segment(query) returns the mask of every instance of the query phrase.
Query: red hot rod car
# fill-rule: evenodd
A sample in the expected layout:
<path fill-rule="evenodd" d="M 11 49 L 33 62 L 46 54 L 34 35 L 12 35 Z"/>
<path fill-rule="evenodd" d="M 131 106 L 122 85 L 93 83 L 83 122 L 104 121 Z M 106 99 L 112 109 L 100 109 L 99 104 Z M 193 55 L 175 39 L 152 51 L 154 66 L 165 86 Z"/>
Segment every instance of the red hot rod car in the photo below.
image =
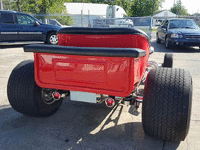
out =
<path fill-rule="evenodd" d="M 139 103 L 142 103 L 142 122 L 145 133 L 160 139 L 170 141 L 179 141 L 184 140 L 187 135 L 190 121 L 192 94 L 192 79 L 190 73 L 185 70 L 172 68 L 173 58 L 171 54 L 166 54 L 162 68 L 152 61 L 148 61 L 149 55 L 153 52 L 150 43 L 148 36 L 142 31 L 132 28 L 81 28 L 69 27 L 60 29 L 57 33 L 59 45 L 54 46 L 48 45 L 29 45 L 24 47 L 24 52 L 34 52 L 34 61 L 30 60 L 23 61 L 14 68 L 11 74 L 8 82 L 7 93 L 10 104 L 15 110 L 21 113 L 34 116 L 47 116 L 53 114 L 60 106 L 63 100 L 66 96 L 70 96 L 71 100 L 83 101 L 93 103 L 100 103 L 105 102 L 106 106 L 113 107 L 116 100 L 121 100 L 123 103 L 133 105 L 137 108 Z M 145 86 L 143 96 L 138 96 L 138 87 L 145 82 Z"/>

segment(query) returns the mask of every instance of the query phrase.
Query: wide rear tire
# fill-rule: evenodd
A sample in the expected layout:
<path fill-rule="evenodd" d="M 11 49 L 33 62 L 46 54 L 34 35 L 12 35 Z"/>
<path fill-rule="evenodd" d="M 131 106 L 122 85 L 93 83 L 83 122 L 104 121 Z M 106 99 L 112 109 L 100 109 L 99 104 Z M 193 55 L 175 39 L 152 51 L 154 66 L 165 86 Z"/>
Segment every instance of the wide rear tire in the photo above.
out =
<path fill-rule="evenodd" d="M 41 88 L 35 83 L 34 74 L 34 62 L 30 60 L 26 60 L 17 65 L 13 70 L 9 78 L 8 84 L 7 87 L 7 93 L 8 99 L 13 109 L 23 114 L 34 116 L 48 116 L 54 113 L 60 106 L 62 102 L 62 99 L 58 100 L 51 104 L 47 104 L 47 101 L 45 104 L 45 102 L 42 95 L 42 88 Z"/>
<path fill-rule="evenodd" d="M 176 141 L 183 141 L 186 137 L 188 133 L 190 121 L 191 112 L 192 96 L 192 80 L 191 76 L 189 72 L 182 69 L 160 68 L 156 70 L 151 70 L 147 77 L 145 85 L 143 102 L 142 113 L 142 122 L 145 133 L 149 135 L 162 140 L 175 142 Z"/>

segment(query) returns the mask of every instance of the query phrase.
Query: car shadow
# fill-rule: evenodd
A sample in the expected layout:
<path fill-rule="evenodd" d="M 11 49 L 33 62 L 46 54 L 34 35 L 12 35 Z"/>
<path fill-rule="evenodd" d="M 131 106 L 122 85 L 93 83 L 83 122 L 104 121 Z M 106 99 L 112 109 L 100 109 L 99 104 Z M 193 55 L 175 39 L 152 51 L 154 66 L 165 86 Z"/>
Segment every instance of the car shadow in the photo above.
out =
<path fill-rule="evenodd" d="M 154 47 L 154 51 L 157 52 L 159 52 L 170 53 L 168 52 L 173 53 L 200 53 L 200 51 L 199 47 L 195 47 L 183 46 L 175 46 L 169 49 L 167 49 L 165 48 L 165 44 L 164 42 L 158 43 L 154 40 L 151 42 L 151 46 Z"/>
<path fill-rule="evenodd" d="M 126 114 L 129 112 L 124 112 L 125 105 L 117 104 L 112 110 L 107 108 L 104 104 L 99 105 L 77 102 L 66 100 L 63 103 L 60 109 L 54 114 L 48 117 L 40 117 L 38 118 L 32 117 L 15 112 L 10 106 L 4 106 L 0 107 L 0 138 L 1 136 L 0 145 L 0 149 L 51 149 L 114 149 L 119 150 L 132 149 L 155 150 L 168 149 L 175 150 L 179 146 L 180 142 L 175 143 L 162 141 L 162 140 L 155 139 L 145 134 L 142 128 L 142 123 L 134 120 L 137 116 Z M 127 116 L 131 116 L 131 122 L 123 121 Z"/>
<path fill-rule="evenodd" d="M 26 45 L 29 45 L 27 44 L 19 44 L 17 45 L 0 45 L 0 49 L 4 49 L 13 48 L 22 48 Z"/>
<path fill-rule="evenodd" d="M 37 42 L 39 43 L 33 42 L 34 43 L 29 42 L 31 43 L 24 43 L 10 44 L 5 45 L 7 44 L 3 45 L 5 44 L 2 45 L 0 42 L 0 49 L 4 49 L 13 48 L 22 48 L 26 45 L 35 44 L 45 44 L 42 42 Z"/>

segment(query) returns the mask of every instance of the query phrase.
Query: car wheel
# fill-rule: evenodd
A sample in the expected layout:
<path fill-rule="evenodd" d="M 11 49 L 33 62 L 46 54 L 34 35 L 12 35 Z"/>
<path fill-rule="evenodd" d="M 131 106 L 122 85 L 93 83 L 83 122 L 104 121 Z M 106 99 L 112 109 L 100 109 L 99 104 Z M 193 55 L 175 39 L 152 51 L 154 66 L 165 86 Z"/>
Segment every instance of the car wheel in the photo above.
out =
<path fill-rule="evenodd" d="M 161 43 L 161 41 L 158 36 L 158 32 L 156 35 L 156 41 L 157 43 Z"/>
<path fill-rule="evenodd" d="M 173 54 L 165 54 L 164 59 L 164 63 L 163 61 L 162 67 L 166 67 L 171 68 L 173 67 Z"/>
<path fill-rule="evenodd" d="M 133 25 L 129 24 L 128 27 L 133 27 Z"/>
<path fill-rule="evenodd" d="M 166 68 L 155 69 L 150 71 L 147 77 L 144 90 L 144 94 L 142 110 L 142 122 L 145 133 L 149 135 L 162 140 L 174 142 L 179 141 L 183 141 L 186 137 L 188 133 L 190 122 L 191 111 L 192 97 L 192 80 L 191 76 L 189 72 L 182 69 Z"/>
<path fill-rule="evenodd" d="M 57 45 L 58 43 L 58 38 L 56 34 L 56 32 L 51 32 L 47 37 L 47 44 Z"/>
<path fill-rule="evenodd" d="M 169 38 L 167 36 L 165 39 L 165 46 L 167 49 L 171 48 L 171 42 L 169 42 Z"/>
<path fill-rule="evenodd" d="M 57 99 L 53 99 L 51 91 L 49 89 L 48 91 L 43 89 L 36 84 L 34 77 L 34 62 L 30 60 L 26 60 L 17 65 L 13 70 L 9 78 L 9 79 L 7 87 L 7 93 L 8 99 L 12 108 L 21 113 L 24 114 L 32 116 L 48 116 L 54 113 L 60 106 L 62 102 L 63 98 Z"/>

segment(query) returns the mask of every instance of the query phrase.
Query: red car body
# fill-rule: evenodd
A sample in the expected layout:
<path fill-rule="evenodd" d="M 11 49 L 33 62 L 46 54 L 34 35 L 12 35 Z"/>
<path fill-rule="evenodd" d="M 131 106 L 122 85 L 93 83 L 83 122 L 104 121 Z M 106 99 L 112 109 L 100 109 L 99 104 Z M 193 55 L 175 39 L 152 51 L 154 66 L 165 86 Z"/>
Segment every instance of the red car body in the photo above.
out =
<path fill-rule="evenodd" d="M 141 31 L 126 28 L 117 30 L 111 29 L 108 30 L 104 29 L 97 29 L 85 28 L 80 28 L 76 29 L 72 28 L 64 28 L 59 30 L 57 34 L 58 36 L 59 46 L 53 46 L 49 47 L 53 52 L 40 51 L 40 47 L 32 50 L 34 52 L 35 78 L 37 85 L 44 88 L 59 89 L 63 90 L 78 91 L 125 97 L 131 94 L 142 79 L 146 69 L 150 51 L 150 46 L 148 37 Z M 125 52 L 126 48 L 134 48 L 133 51 L 142 50 L 144 55 L 141 55 L 137 57 L 121 56 L 114 56 L 104 55 L 103 50 L 107 51 L 108 48 L 114 49 L 118 48 L 120 53 Z M 72 53 L 62 54 L 65 50 L 57 52 L 58 48 L 61 48 L 65 49 L 65 47 L 72 48 L 76 47 L 83 48 L 82 54 L 72 54 L 77 52 L 75 49 Z M 89 48 L 94 48 L 94 54 L 83 54 Z"/>

